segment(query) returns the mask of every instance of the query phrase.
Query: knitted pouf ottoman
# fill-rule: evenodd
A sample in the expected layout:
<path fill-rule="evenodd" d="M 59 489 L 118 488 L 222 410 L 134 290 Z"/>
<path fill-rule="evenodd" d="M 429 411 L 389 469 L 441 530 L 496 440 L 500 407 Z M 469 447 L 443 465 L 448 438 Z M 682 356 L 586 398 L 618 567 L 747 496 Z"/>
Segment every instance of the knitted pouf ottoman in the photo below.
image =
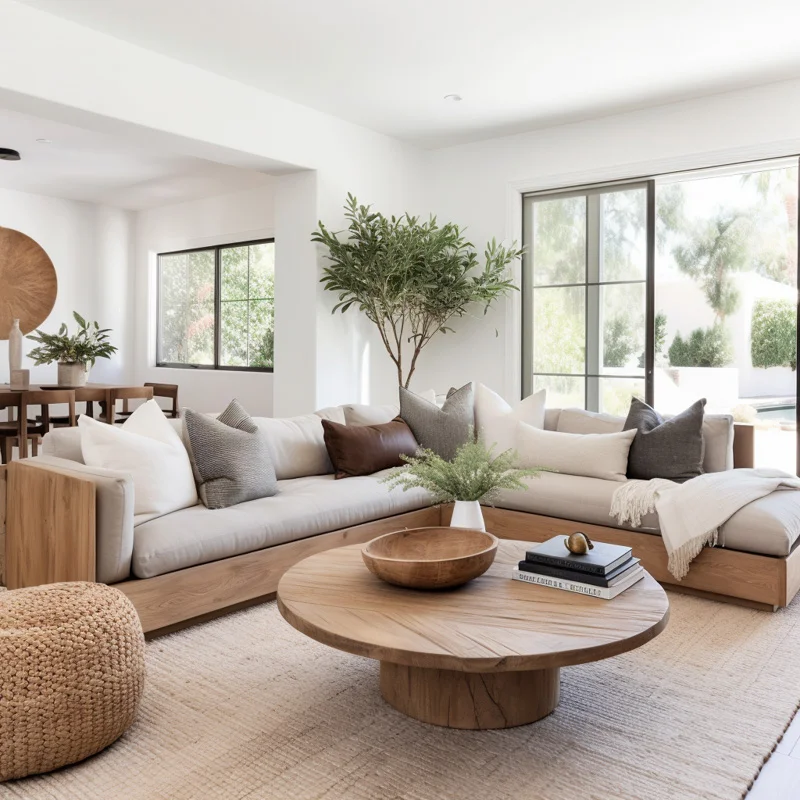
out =
<path fill-rule="evenodd" d="M 138 616 L 132 604 L 119 590 L 97 583 L 62 583 L 0 592 L 0 781 L 48 771 L 85 759 L 111 744 L 133 723 L 144 686 L 144 640 Z"/>

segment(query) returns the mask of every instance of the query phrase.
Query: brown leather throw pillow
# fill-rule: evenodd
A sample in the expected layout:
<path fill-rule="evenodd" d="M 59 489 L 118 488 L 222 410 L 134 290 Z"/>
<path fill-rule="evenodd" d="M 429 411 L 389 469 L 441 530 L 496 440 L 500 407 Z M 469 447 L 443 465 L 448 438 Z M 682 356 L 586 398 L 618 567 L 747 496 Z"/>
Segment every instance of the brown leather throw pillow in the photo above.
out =
<path fill-rule="evenodd" d="M 323 419 L 324 440 L 337 479 L 355 476 L 368 475 L 387 468 L 402 466 L 401 454 L 413 456 L 419 448 L 418 444 L 408 425 L 398 417 L 388 423 L 368 425 L 349 426 Z"/>

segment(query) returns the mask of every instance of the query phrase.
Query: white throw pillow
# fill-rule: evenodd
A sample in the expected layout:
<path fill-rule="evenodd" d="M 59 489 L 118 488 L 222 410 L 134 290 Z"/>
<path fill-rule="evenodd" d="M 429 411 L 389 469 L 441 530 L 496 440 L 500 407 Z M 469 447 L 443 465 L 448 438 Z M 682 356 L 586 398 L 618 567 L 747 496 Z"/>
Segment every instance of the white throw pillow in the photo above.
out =
<path fill-rule="evenodd" d="M 264 417 L 254 418 L 254 422 L 265 432 L 277 479 L 280 480 L 334 473 L 325 445 L 322 418 L 315 413 L 288 418 L 274 418 Z"/>
<path fill-rule="evenodd" d="M 197 504 L 198 498 L 190 461 L 180 436 L 164 415 L 157 403 L 151 400 L 138 407 L 122 426 L 112 426 L 83 415 L 79 419 L 83 459 L 87 465 L 125 472 L 131 475 L 134 485 L 134 515 L 152 517 L 159 516 Z"/>
<path fill-rule="evenodd" d="M 348 404 L 343 407 L 345 419 L 345 424 L 352 426 L 361 426 L 387 423 L 399 415 L 399 404 L 376 405 L 360 404 Z"/>
<path fill-rule="evenodd" d="M 342 424 L 346 424 L 346 420 L 343 406 L 334 406 L 332 407 L 326 407 L 315 411 L 314 414 L 324 419 Z"/>
<path fill-rule="evenodd" d="M 636 434 L 635 429 L 610 434 L 575 434 L 541 430 L 530 425 L 520 422 L 517 429 L 517 444 L 520 466 L 524 468 L 545 467 L 564 474 L 598 478 L 615 481 L 626 481 L 629 448 Z"/>
<path fill-rule="evenodd" d="M 544 428 L 546 393 L 543 389 L 523 399 L 513 407 L 495 392 L 483 384 L 477 384 L 475 395 L 475 422 L 477 434 L 488 448 L 495 444 L 495 455 L 516 447 L 517 426 L 521 421 L 539 429 Z"/>
<path fill-rule="evenodd" d="M 601 434 L 621 432 L 626 418 L 601 412 L 592 412 L 577 408 L 567 408 L 561 410 L 558 420 L 556 430 L 560 432 L 579 434 Z"/>
<path fill-rule="evenodd" d="M 362 404 L 348 404 L 343 407 L 346 425 L 361 426 L 388 423 L 400 414 L 399 404 L 374 405 Z M 432 389 L 413 393 L 434 404 L 438 404 L 435 390 Z"/>

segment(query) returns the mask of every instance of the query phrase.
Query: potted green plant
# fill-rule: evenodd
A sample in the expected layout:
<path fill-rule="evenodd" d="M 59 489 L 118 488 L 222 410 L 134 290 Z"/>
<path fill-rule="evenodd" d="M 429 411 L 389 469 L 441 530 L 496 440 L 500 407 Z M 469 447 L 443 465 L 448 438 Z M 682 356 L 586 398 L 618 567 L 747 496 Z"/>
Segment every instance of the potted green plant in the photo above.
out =
<path fill-rule="evenodd" d="M 79 327 L 76 334 L 69 335 L 67 324 L 62 323 L 56 334 L 50 334 L 38 329 L 26 338 L 39 343 L 29 354 L 36 365 L 58 363 L 58 385 L 66 387 L 78 387 L 86 384 L 89 370 L 95 363 L 98 358 L 108 358 L 117 352 L 117 347 L 111 344 L 108 337 L 109 329 L 100 329 L 97 322 L 89 322 L 76 312 L 72 314 Z"/>
<path fill-rule="evenodd" d="M 400 456 L 407 465 L 393 470 L 380 481 L 391 488 L 402 487 L 404 491 L 414 488 L 423 488 L 431 494 L 433 505 L 454 502 L 454 507 L 451 526 L 485 530 L 481 507 L 481 503 L 492 505 L 501 490 L 527 490 L 528 486 L 521 479 L 528 477 L 538 477 L 547 470 L 543 468 L 520 469 L 516 467 L 517 453 L 511 449 L 494 456 L 493 447 L 487 448 L 482 441 L 471 436 L 467 442 L 459 447 L 453 459 L 449 462 L 430 450 L 422 449 L 414 457 Z"/>
<path fill-rule="evenodd" d="M 377 327 L 385 348 L 396 368 L 399 385 L 408 388 L 420 354 L 436 333 L 454 332 L 450 324 L 453 319 L 466 315 L 474 304 L 481 304 L 486 314 L 494 301 L 516 289 L 508 266 L 522 255 L 515 242 L 506 248 L 493 240 L 486 245 L 482 265 L 472 243 L 466 239 L 460 227 L 452 223 L 439 224 L 433 215 L 426 223 L 408 214 L 389 218 L 372 211 L 370 206 L 359 205 L 355 197 L 348 193 L 344 215 L 349 223 L 345 238 L 340 238 L 340 232 L 331 232 L 321 221 L 311 240 L 324 246 L 331 263 L 323 269 L 321 281 L 326 289 L 339 295 L 333 312 L 357 308 Z"/>

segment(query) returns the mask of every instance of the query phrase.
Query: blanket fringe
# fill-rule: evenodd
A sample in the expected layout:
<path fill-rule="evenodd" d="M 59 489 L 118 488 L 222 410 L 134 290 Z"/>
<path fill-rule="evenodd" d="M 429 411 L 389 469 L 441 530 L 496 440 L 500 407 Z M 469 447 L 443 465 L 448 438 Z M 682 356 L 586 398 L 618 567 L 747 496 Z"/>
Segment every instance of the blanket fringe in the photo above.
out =
<path fill-rule="evenodd" d="M 658 479 L 648 481 L 638 480 L 630 480 L 622 484 L 614 491 L 609 515 L 616 518 L 617 522 L 621 525 L 627 522 L 633 527 L 640 527 L 643 516 L 655 511 L 655 506 L 659 491 L 663 489 L 674 485 L 669 481 Z"/>
<path fill-rule="evenodd" d="M 696 537 L 686 542 L 676 550 L 669 554 L 668 561 L 668 570 L 679 582 L 688 574 L 692 560 L 698 556 L 705 546 L 713 547 L 717 544 L 718 536 L 718 529 L 715 528 L 699 537 Z"/>

